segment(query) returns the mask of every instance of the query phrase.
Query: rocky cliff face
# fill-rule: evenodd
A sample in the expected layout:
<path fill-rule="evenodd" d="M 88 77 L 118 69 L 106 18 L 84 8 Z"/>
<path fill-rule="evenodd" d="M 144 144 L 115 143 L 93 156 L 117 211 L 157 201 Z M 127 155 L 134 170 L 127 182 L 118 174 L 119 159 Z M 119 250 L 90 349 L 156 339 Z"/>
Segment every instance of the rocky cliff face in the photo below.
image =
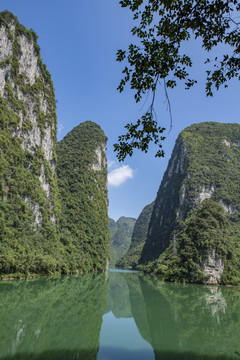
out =
<path fill-rule="evenodd" d="M 26 268 L 19 269 L 18 258 L 26 256 L 34 241 L 41 247 L 47 240 L 48 248 L 52 242 L 57 241 L 58 204 L 55 171 L 56 114 L 54 91 L 51 77 L 41 59 L 36 33 L 23 27 L 11 13 L 5 11 L 0 14 L 0 142 L 1 156 L 0 163 L 1 173 L 0 177 L 1 247 L 2 261 L 1 272 L 12 272 L 19 271 L 23 272 L 34 271 L 39 268 L 45 256 L 43 251 L 41 259 L 28 261 Z M 8 254 L 18 252 L 15 260 Z M 34 264 L 35 260 L 39 264 Z"/>
<path fill-rule="evenodd" d="M 174 224 L 176 217 L 176 212 L 177 210 L 182 217 L 187 210 L 191 206 L 188 199 L 183 202 L 180 194 L 183 180 L 186 173 L 187 159 L 186 155 L 187 155 L 186 145 L 180 135 L 176 142 L 171 159 L 170 160 L 157 195 L 149 225 L 146 244 L 144 246 L 143 254 L 140 261 L 142 262 L 155 260 L 169 245 L 170 241 L 170 235 L 174 228 Z"/>
<path fill-rule="evenodd" d="M 88 120 L 76 127 L 65 136 L 64 139 L 57 143 L 57 153 L 58 157 L 57 170 L 60 195 L 62 207 L 60 224 L 61 240 L 67 251 L 68 258 L 65 271 L 80 271 L 105 270 L 108 265 L 110 253 L 110 243 L 108 225 L 108 206 L 107 183 L 107 165 L 105 152 L 107 139 L 104 134 L 100 126 Z"/>
<path fill-rule="evenodd" d="M 38 36 L 32 31 L 26 29 L 18 23 L 17 18 L 7 12 L 2 12 L 0 19 L 0 35 L 1 41 L 0 64 L 0 92 L 3 104 L 8 106 L 9 110 L 13 110 L 17 116 L 18 123 L 12 130 L 11 136 L 19 137 L 23 150 L 28 152 L 36 156 L 37 152 L 42 152 L 42 164 L 39 178 L 42 187 L 45 191 L 49 199 L 50 197 L 50 179 L 48 181 L 47 170 L 52 171 L 52 177 L 54 176 L 55 162 L 56 120 L 56 112 L 54 92 L 53 86 L 50 75 L 47 70 L 40 57 L 39 48 L 36 41 Z"/>
<path fill-rule="evenodd" d="M 165 173 L 158 192 L 149 227 L 147 241 L 143 249 L 140 262 L 145 264 L 158 259 L 167 249 L 171 249 L 171 253 L 176 257 L 178 249 L 178 242 L 179 224 L 185 223 L 192 212 L 199 208 L 200 204 L 210 198 L 222 206 L 229 222 L 229 243 L 235 250 L 235 254 L 239 254 L 240 224 L 239 220 L 240 202 L 239 196 L 240 192 L 240 148 L 239 144 L 240 134 L 240 125 L 236 124 L 201 123 L 186 128 L 178 137 L 167 169 Z M 207 282 L 214 283 L 219 283 L 224 267 L 224 261 L 214 252 L 214 248 L 209 248 L 201 270 L 205 273 Z"/>

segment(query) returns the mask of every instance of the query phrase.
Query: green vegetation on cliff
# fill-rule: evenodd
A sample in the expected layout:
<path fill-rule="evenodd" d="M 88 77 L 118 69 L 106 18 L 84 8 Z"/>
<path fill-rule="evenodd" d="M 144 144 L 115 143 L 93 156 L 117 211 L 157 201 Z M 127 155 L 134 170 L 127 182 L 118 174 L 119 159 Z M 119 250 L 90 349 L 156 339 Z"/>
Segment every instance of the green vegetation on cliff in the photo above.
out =
<path fill-rule="evenodd" d="M 102 271 L 106 269 L 110 251 L 110 244 L 108 226 L 108 219 L 107 210 L 108 206 L 107 189 L 107 167 L 105 151 L 107 139 L 99 126 L 91 121 L 87 121 L 76 127 L 65 136 L 64 139 L 57 143 L 57 157 L 58 155 L 57 169 L 58 181 L 62 208 L 60 224 L 61 240 L 65 247 L 66 251 L 65 272 L 69 272 L 78 271 L 82 272 L 91 271 Z"/>
<path fill-rule="evenodd" d="M 134 227 L 131 241 L 130 246 L 127 252 L 120 258 L 116 264 L 117 266 L 125 268 L 136 268 L 140 258 L 143 247 L 146 241 L 149 223 L 151 216 L 153 210 L 154 202 L 144 207 L 136 222 Z"/>
<path fill-rule="evenodd" d="M 109 227 L 111 239 L 111 247 L 110 266 L 114 267 L 115 265 L 118 261 L 126 252 L 129 248 L 135 223 L 136 223 L 136 219 L 128 217 L 120 217 L 116 222 L 112 219 L 109 219 Z"/>
<path fill-rule="evenodd" d="M 117 232 L 118 228 L 117 221 L 116 223 L 113 219 L 109 218 L 109 227 L 110 239 L 113 237 L 116 232 Z"/>
<path fill-rule="evenodd" d="M 218 232 L 220 225 L 217 220 L 211 227 L 212 218 L 224 209 L 227 223 L 226 231 L 220 242 L 221 246 L 220 257 L 224 264 L 224 270 L 221 277 L 217 282 L 224 283 L 240 283 L 239 269 L 240 259 L 240 202 L 239 198 L 240 190 L 240 124 L 223 124 L 210 122 L 192 125 L 181 132 L 176 142 L 174 150 L 157 195 L 149 227 L 148 237 L 141 255 L 140 263 L 146 271 L 161 273 L 166 271 L 167 266 L 168 279 L 174 279 L 190 281 L 200 281 L 201 275 L 197 274 L 193 275 L 193 271 L 189 268 L 187 262 L 192 261 L 191 266 L 198 264 L 196 269 L 201 271 L 201 264 L 210 256 L 214 245 L 208 241 L 213 232 Z M 201 218 L 202 211 L 199 205 L 206 198 L 210 198 L 214 201 L 208 204 L 209 220 L 205 219 L 209 230 L 199 227 L 194 236 L 189 234 L 191 227 L 192 216 Z M 179 267 L 169 261 L 179 248 L 178 260 Z M 191 249 L 190 253 L 183 266 L 183 255 L 191 242 Z M 205 281 L 212 281 L 210 276 L 204 267 L 204 275 Z M 212 267 L 216 270 L 218 256 L 216 254 Z M 197 242 L 204 238 L 204 247 Z M 184 230 L 179 231 L 179 222 L 182 224 Z M 221 204 L 221 210 L 218 206 L 214 202 Z M 202 249 L 199 254 L 198 246 Z M 198 231 L 200 236 L 195 236 Z"/>
<path fill-rule="evenodd" d="M 56 111 L 54 91 L 51 77 L 41 59 L 36 33 L 26 29 L 18 22 L 17 18 L 8 11 L 3 11 L 0 15 L 0 28 L 2 32 L 2 39 L 3 43 L 0 51 L 1 61 L 0 65 L 2 90 L 0 94 L 0 274 L 3 276 L 11 274 L 26 276 L 35 273 L 51 274 L 60 272 L 61 262 L 61 248 L 58 235 L 59 205 L 56 178 L 53 168 L 55 161 L 55 152 L 54 143 L 56 139 Z M 30 83 L 29 74 L 30 60 L 24 60 L 23 52 L 26 48 L 31 53 L 32 59 L 36 59 L 35 78 Z M 50 132 L 49 147 L 52 154 L 51 159 L 47 159 L 42 146 L 45 136 L 45 130 Z M 38 120 L 41 118 L 41 132 L 39 131 L 38 142 L 32 142 L 40 127 Z M 43 102 L 46 106 L 45 114 L 41 109 Z M 6 42 L 9 46 L 4 48 Z"/>
<path fill-rule="evenodd" d="M 182 281 L 198 283 L 208 280 L 208 276 L 203 271 L 208 262 L 208 257 L 213 256 L 224 264 L 223 274 L 220 273 L 221 279 L 221 283 L 237 283 L 240 277 L 240 265 L 237 260 L 236 245 L 229 236 L 229 222 L 222 206 L 218 203 L 208 198 L 201 204 L 200 208 L 191 214 L 182 225 L 182 229 L 180 229 L 176 232 L 177 242 L 175 251 L 176 253 L 172 261 L 169 261 L 165 275 L 167 280 L 174 281 Z"/>
<path fill-rule="evenodd" d="M 0 210 L 0 277 L 19 277 L 105 270 L 109 256 L 109 241 L 107 207 L 107 174 L 105 150 L 106 138 L 99 126 L 89 121 L 72 130 L 58 145 L 59 162 L 57 168 L 59 179 L 59 187 L 55 171 L 56 163 L 56 108 L 53 84 L 50 75 L 40 57 L 40 49 L 37 43 L 37 36 L 35 32 L 24 28 L 15 16 L 7 11 L 0 13 L 1 46 L 0 51 Z M 61 193 L 61 205 L 59 194 L 59 188 Z"/>

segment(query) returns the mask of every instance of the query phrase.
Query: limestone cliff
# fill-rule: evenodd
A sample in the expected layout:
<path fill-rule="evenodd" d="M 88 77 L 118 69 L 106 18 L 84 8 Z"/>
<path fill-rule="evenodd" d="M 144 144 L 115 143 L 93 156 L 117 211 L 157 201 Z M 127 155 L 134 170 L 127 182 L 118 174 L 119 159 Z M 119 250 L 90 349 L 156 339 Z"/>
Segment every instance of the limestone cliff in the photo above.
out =
<path fill-rule="evenodd" d="M 86 121 L 73 129 L 62 140 L 57 143 L 57 153 L 58 157 L 57 170 L 59 187 L 62 209 L 60 224 L 61 240 L 65 247 L 67 256 L 65 271 L 100 271 L 105 270 L 108 266 L 110 247 L 110 243 L 108 225 L 108 206 L 107 183 L 107 165 L 105 152 L 107 139 L 104 134 L 100 126 L 90 121 Z"/>
<path fill-rule="evenodd" d="M 56 178 L 55 173 L 56 111 L 54 91 L 51 77 L 40 57 L 40 49 L 37 43 L 37 36 L 35 32 L 27 29 L 19 23 L 17 18 L 8 11 L 3 11 L 0 15 L 0 153 L 0 252 L 1 258 L 0 273 L 8 273 L 55 272 L 57 265 L 56 257 L 50 260 L 53 245 L 56 249 L 59 243 L 57 237 L 58 210 Z"/>
<path fill-rule="evenodd" d="M 16 17 L 7 10 L 0 14 L 0 213 L 0 276 L 33 276 L 33 274 L 50 274 L 104 270 L 108 267 L 109 251 L 109 239 L 107 209 L 108 204 L 107 187 L 106 138 L 99 126 L 91 122 L 87 122 L 72 130 L 58 145 L 59 161 L 58 168 L 62 211 L 60 215 L 60 199 L 55 171 L 56 163 L 56 109 L 54 91 L 51 77 L 41 59 L 36 33 L 21 26 Z M 61 226 L 61 237 L 59 233 L 59 222 Z"/>
<path fill-rule="evenodd" d="M 191 206 L 187 197 L 183 203 L 180 193 L 183 181 L 186 174 L 187 158 L 187 153 L 186 146 L 181 136 L 179 136 L 177 140 L 170 160 L 159 189 L 155 202 L 149 225 L 147 237 L 147 241 L 144 246 L 143 253 L 140 262 L 150 261 L 154 260 L 169 246 L 170 240 L 170 235 L 174 228 L 174 224 L 176 217 L 176 211 L 178 211 L 181 215 L 185 213 L 187 207 L 190 210 Z"/>
<path fill-rule="evenodd" d="M 212 283 L 227 282 L 238 282 L 239 254 L 240 222 L 239 218 L 240 206 L 240 181 L 240 124 L 222 124 L 210 122 L 193 125 L 182 131 L 178 138 L 157 195 L 149 227 L 147 240 L 141 256 L 140 263 L 145 264 L 154 261 L 160 265 L 165 255 L 164 266 L 171 268 L 170 262 L 165 261 L 167 255 L 176 258 L 179 251 L 191 251 L 186 249 L 187 244 L 186 235 L 191 243 L 192 249 L 197 247 L 195 241 L 197 236 L 193 239 L 190 234 L 190 230 L 196 233 L 206 232 L 202 239 L 208 239 L 208 233 L 202 224 L 204 217 L 208 213 L 210 219 L 215 219 L 214 226 L 210 223 L 209 227 L 212 232 L 220 231 L 218 238 L 227 240 L 225 244 L 221 242 L 216 246 L 212 243 L 204 248 L 204 253 L 199 254 L 199 261 L 202 265 L 197 268 L 204 276 L 204 281 Z M 225 213 L 228 223 L 227 228 L 222 229 L 224 221 L 222 212 Z M 214 201 L 201 206 L 209 198 Z"/>

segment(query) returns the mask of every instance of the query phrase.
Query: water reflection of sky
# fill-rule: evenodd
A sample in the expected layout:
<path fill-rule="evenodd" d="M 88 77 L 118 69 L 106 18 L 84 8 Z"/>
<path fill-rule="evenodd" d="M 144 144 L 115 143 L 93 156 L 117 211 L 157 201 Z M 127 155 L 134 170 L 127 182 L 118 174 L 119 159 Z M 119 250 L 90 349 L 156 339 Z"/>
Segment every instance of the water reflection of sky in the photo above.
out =
<path fill-rule="evenodd" d="M 108 348 L 120 348 L 126 350 L 135 350 L 139 351 L 144 350 L 146 351 L 148 360 L 153 360 L 154 358 L 152 347 L 148 342 L 144 340 L 140 334 L 133 318 L 134 317 L 117 319 L 111 311 L 103 316 L 103 321 L 101 330 L 100 335 L 100 349 L 98 355 L 98 360 L 107 359 L 106 353 Z"/>
<path fill-rule="evenodd" d="M 136 270 L 129 270 L 114 268 L 110 268 L 109 270 L 110 274 L 111 272 L 116 273 L 114 272 L 119 273 L 138 273 L 138 271 Z"/>

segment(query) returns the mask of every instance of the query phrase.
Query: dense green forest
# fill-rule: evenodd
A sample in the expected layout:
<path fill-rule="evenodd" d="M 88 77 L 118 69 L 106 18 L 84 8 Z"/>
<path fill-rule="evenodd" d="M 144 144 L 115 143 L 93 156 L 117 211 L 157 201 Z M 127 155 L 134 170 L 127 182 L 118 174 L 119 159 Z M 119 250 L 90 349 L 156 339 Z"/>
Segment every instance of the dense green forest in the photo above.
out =
<path fill-rule="evenodd" d="M 110 254 L 110 243 L 108 227 L 108 221 L 107 172 L 107 165 L 105 151 L 107 139 L 99 126 L 91 121 L 87 121 L 76 127 L 65 136 L 64 139 L 57 143 L 57 157 L 58 155 L 57 170 L 58 182 L 62 208 L 60 222 L 60 228 L 61 240 L 66 250 L 65 272 L 80 271 L 101 271 L 106 269 Z"/>

